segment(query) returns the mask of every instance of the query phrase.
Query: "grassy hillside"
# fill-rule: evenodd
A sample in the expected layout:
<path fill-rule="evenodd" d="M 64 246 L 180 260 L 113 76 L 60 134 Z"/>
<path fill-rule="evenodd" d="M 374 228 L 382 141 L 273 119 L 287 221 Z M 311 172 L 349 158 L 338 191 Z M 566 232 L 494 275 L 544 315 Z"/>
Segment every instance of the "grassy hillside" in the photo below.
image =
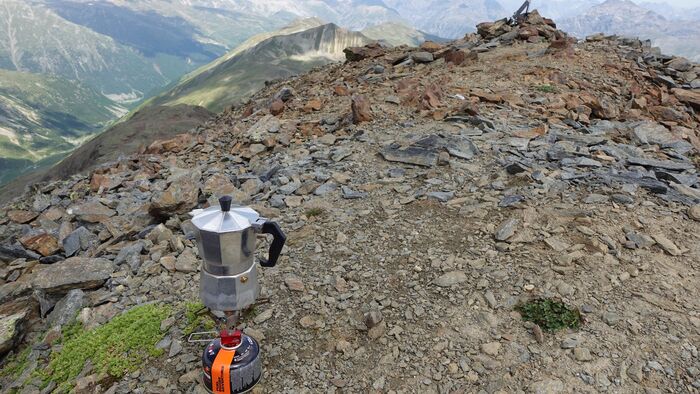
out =
<path fill-rule="evenodd" d="M 64 154 L 91 136 L 113 119 L 125 113 L 126 109 L 84 85 L 60 78 L 6 70 L 0 70 L 0 156 L 3 164 L 0 168 L 0 184 L 30 169 L 39 162 L 56 161 L 52 157 Z"/>

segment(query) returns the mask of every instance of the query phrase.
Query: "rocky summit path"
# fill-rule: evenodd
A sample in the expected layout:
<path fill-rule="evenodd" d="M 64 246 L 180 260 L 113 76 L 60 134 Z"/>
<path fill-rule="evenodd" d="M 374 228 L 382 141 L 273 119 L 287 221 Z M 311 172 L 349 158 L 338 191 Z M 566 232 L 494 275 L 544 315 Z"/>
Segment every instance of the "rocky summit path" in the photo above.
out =
<path fill-rule="evenodd" d="M 229 194 L 281 223 L 289 238 L 278 267 L 262 270 L 263 300 L 241 323 L 245 331 L 262 343 L 265 377 L 255 392 L 316 393 L 443 393 L 580 392 L 649 393 L 700 392 L 700 184 L 698 177 L 700 142 L 700 65 L 664 55 L 644 41 L 596 35 L 577 43 L 535 12 L 516 28 L 501 21 L 479 25 L 477 33 L 446 45 L 427 43 L 420 48 L 371 46 L 346 49 L 348 62 L 319 68 L 294 79 L 269 84 L 244 107 L 230 110 L 188 134 L 151 144 L 144 152 L 61 182 L 38 185 L 0 213 L 1 351 L 10 355 L 24 352 L 26 361 L 19 371 L 2 377 L 3 389 L 26 393 L 50 392 L 58 386 L 30 372 L 43 369 L 61 349 L 61 332 L 75 316 L 88 328 L 100 327 L 134 306 L 155 302 L 173 306 L 172 314 L 161 323 L 163 352 L 119 379 L 97 372 L 88 361 L 74 381 L 76 392 L 145 393 L 204 392 L 198 384 L 202 346 L 186 344 L 187 318 L 180 305 L 197 299 L 199 263 L 187 212 Z M 550 298 L 578 308 L 584 320 L 579 328 L 548 332 L 522 319 L 515 306 L 534 298 Z"/>

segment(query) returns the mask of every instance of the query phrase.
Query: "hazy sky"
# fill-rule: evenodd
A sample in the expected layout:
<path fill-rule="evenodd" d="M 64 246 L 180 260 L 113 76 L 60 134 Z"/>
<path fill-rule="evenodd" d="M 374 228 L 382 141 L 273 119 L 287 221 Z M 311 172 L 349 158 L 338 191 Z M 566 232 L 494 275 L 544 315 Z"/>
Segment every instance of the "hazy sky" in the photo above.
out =
<path fill-rule="evenodd" d="M 679 7 L 690 8 L 700 7 L 700 0 L 631 0 L 638 4 L 646 2 L 662 3 L 666 3 L 671 5 L 675 7 Z M 506 0 L 501 2 L 502 4 L 511 6 L 517 3 L 518 5 L 523 3 L 521 2 L 525 0 Z M 538 5 L 546 3 L 549 0 L 531 0 L 532 5 L 537 9 Z M 601 3 L 605 0 L 590 0 L 591 4 Z"/>
<path fill-rule="evenodd" d="M 674 6 L 681 7 L 691 8 L 694 7 L 700 7 L 700 0 L 666 0 L 665 2 Z M 652 2 L 662 2 L 660 1 L 649 1 Z M 639 3 L 644 1 L 635 1 Z"/>

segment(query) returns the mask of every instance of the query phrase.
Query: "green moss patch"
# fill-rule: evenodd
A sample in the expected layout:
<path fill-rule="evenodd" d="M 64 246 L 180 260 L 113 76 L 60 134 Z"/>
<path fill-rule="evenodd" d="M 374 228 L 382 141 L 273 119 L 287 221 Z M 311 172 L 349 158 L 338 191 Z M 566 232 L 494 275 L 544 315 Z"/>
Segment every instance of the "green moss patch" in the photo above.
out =
<path fill-rule="evenodd" d="M 150 304 L 136 307 L 114 318 L 107 323 L 92 330 L 85 330 L 79 322 L 66 327 L 63 332 L 62 347 L 60 351 L 52 353 L 48 367 L 42 374 L 46 382 L 53 381 L 57 383 L 62 392 L 71 388 L 76 377 L 82 370 L 87 360 L 92 360 L 95 373 L 105 373 L 115 378 L 119 378 L 137 369 L 149 357 L 159 357 L 164 351 L 154 347 L 165 335 L 160 329 L 161 322 L 171 314 L 169 306 Z"/>
<path fill-rule="evenodd" d="M 557 91 L 556 87 L 553 86 L 548 84 L 542 84 L 544 85 L 539 85 L 535 87 L 537 91 L 545 93 L 556 93 Z"/>
<path fill-rule="evenodd" d="M 515 308 L 522 316 L 524 320 L 534 323 L 540 326 L 543 330 L 551 332 L 566 328 L 576 329 L 580 327 L 582 320 L 581 315 L 577 308 L 571 307 L 562 302 L 549 299 L 535 299 L 519 305 Z"/>
<path fill-rule="evenodd" d="M 194 301 L 185 303 L 185 311 L 186 325 L 183 330 L 184 335 L 188 336 L 194 332 L 201 331 L 212 331 L 215 327 L 215 323 L 206 313 L 207 310 L 201 302 Z"/>
<path fill-rule="evenodd" d="M 14 379 L 18 378 L 27 366 L 28 357 L 31 351 L 31 346 L 26 346 L 22 351 L 13 355 L 9 356 L 3 366 L 0 370 L 0 377 L 9 377 Z"/>
<path fill-rule="evenodd" d="M 306 209 L 305 216 L 307 216 L 309 218 L 321 216 L 325 214 L 325 210 L 322 208 L 311 208 L 307 210 Z"/>

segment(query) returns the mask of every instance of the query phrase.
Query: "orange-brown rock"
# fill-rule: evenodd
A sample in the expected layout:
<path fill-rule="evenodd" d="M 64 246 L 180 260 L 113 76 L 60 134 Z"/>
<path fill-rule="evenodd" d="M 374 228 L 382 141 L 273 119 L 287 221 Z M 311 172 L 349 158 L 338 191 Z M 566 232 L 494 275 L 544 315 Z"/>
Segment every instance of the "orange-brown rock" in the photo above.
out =
<path fill-rule="evenodd" d="M 150 154 L 159 154 L 165 152 L 172 152 L 176 153 L 187 147 L 192 143 L 193 139 L 193 135 L 189 134 L 180 134 L 171 139 L 165 140 L 156 140 L 146 149 L 145 153 Z"/>
<path fill-rule="evenodd" d="M 370 104 L 368 100 L 364 96 L 360 95 L 357 95 L 352 98 L 351 110 L 352 108 L 353 123 L 357 124 L 368 121 L 372 121 L 372 116 Z"/>
<path fill-rule="evenodd" d="M 334 94 L 338 96 L 348 96 L 350 95 L 350 91 L 349 90 L 346 86 L 342 85 L 336 85 L 334 88 Z"/>
<path fill-rule="evenodd" d="M 479 89 L 474 89 L 471 91 L 471 95 L 478 97 L 481 101 L 491 103 L 499 103 L 503 102 L 503 100 L 502 96 L 494 93 L 487 92 L 483 90 Z"/>
<path fill-rule="evenodd" d="M 680 101 L 689 105 L 696 109 L 700 110 L 700 90 L 673 89 L 672 92 L 676 97 Z"/>
<path fill-rule="evenodd" d="M 367 45 L 363 47 L 349 47 L 344 49 L 344 53 L 347 61 L 350 62 L 355 62 L 363 60 L 369 58 L 374 58 L 382 55 L 385 53 L 385 49 L 381 45 L 377 43 L 373 43 Z"/>
<path fill-rule="evenodd" d="M 12 221 L 19 224 L 25 224 L 30 222 L 40 215 L 36 212 L 23 210 L 11 210 L 7 212 L 8 218 Z"/>
<path fill-rule="evenodd" d="M 38 252 L 43 256 L 51 256 L 58 252 L 60 248 L 58 242 L 55 237 L 47 233 L 41 233 L 39 234 L 30 234 L 20 238 L 19 241 L 25 248 Z"/>
<path fill-rule="evenodd" d="M 279 99 L 275 99 L 270 105 L 269 110 L 272 115 L 277 116 L 283 113 L 285 108 L 285 105 L 283 101 Z"/>
<path fill-rule="evenodd" d="M 419 109 L 424 110 L 435 109 L 441 106 L 441 101 L 443 94 L 442 90 L 439 86 L 435 84 L 431 84 L 425 88 L 424 92 L 421 98 Z"/>
<path fill-rule="evenodd" d="M 322 106 L 322 102 L 320 100 L 316 99 L 312 99 L 307 102 L 303 109 L 304 111 L 308 113 L 321 110 Z"/>
<path fill-rule="evenodd" d="M 424 41 L 420 46 L 421 49 L 427 52 L 433 53 L 438 51 L 442 49 L 443 45 L 440 44 L 433 41 Z"/>
<path fill-rule="evenodd" d="M 102 174 L 94 173 L 91 179 L 90 188 L 94 193 L 101 189 L 107 191 L 115 188 L 121 185 L 122 181 L 119 177 L 106 174 Z"/>
<path fill-rule="evenodd" d="M 468 50 L 451 47 L 439 52 L 435 55 L 436 59 L 443 58 L 446 63 L 457 65 L 461 65 L 467 63 L 472 63 L 478 60 L 478 53 Z"/>
<path fill-rule="evenodd" d="M 546 51 L 547 54 L 551 54 L 557 56 L 561 56 L 570 57 L 574 56 L 574 48 L 572 39 L 565 37 L 561 37 L 563 38 L 558 38 L 551 41 L 549 46 Z"/>

